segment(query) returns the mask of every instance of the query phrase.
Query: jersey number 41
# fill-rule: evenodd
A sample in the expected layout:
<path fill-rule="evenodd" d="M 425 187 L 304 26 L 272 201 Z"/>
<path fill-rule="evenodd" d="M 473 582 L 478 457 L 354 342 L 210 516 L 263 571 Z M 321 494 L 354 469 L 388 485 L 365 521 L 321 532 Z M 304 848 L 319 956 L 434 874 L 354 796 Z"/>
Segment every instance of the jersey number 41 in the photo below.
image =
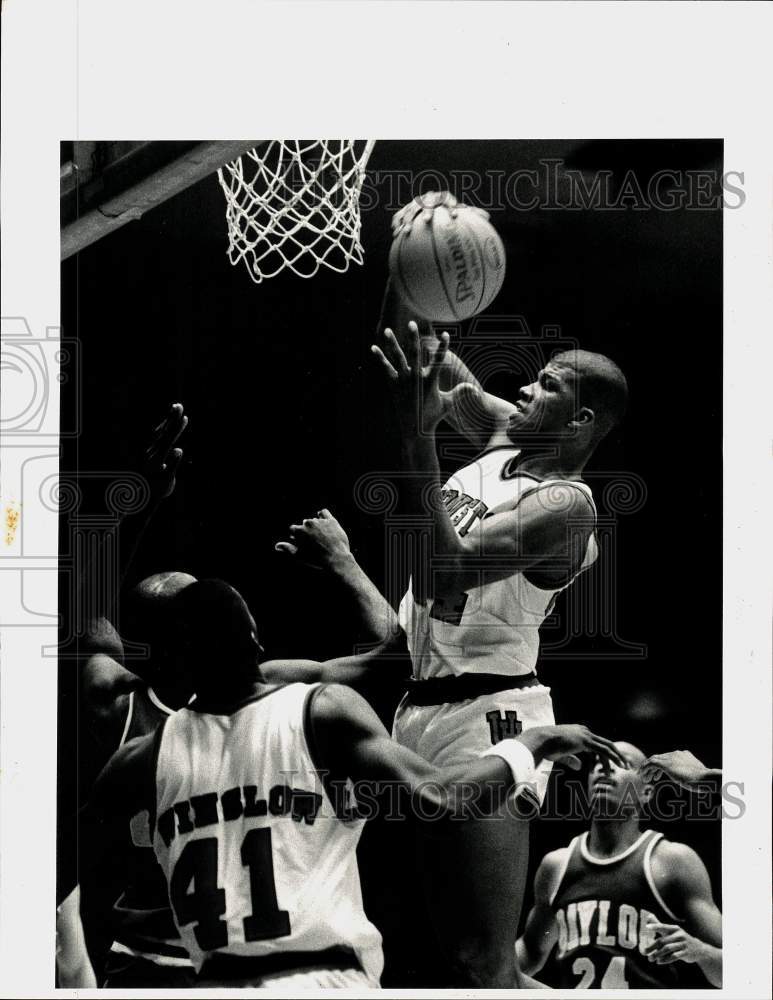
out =
<path fill-rule="evenodd" d="M 170 898 L 178 925 L 183 928 L 195 922 L 194 934 L 199 947 L 204 951 L 211 951 L 228 946 L 228 931 L 226 922 L 220 918 L 226 911 L 226 890 L 217 886 L 219 842 L 214 836 L 187 842 L 175 866 L 170 883 Z M 251 829 L 245 836 L 241 848 L 242 865 L 249 870 L 252 911 L 243 920 L 244 940 L 248 942 L 282 937 L 291 934 L 288 911 L 279 910 L 276 893 L 270 828 Z"/>

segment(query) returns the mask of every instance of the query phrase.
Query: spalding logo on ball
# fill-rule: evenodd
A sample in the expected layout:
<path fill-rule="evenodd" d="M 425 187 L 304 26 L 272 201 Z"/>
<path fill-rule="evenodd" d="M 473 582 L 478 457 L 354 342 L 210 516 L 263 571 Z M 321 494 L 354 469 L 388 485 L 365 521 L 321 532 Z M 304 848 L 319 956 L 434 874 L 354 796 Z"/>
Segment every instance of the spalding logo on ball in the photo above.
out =
<path fill-rule="evenodd" d="M 395 215 L 392 221 L 393 239 L 389 260 L 390 273 L 399 296 L 420 316 L 436 322 L 452 322 L 469 318 L 479 313 L 491 303 L 501 288 L 505 272 L 505 254 L 502 242 L 485 211 L 459 203 L 450 193 L 431 192 L 417 197 Z"/>

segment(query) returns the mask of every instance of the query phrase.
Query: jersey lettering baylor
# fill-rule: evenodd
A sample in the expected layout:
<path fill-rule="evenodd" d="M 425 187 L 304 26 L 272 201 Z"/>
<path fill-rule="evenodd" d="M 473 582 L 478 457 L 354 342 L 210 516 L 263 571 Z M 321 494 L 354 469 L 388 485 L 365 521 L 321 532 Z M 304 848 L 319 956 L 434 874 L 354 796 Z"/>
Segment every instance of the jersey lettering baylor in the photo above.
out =
<path fill-rule="evenodd" d="M 596 858 L 588 852 L 586 833 L 569 844 L 566 866 L 551 903 L 558 927 L 558 945 L 554 958 L 560 973 L 560 985 L 565 988 L 593 988 L 610 989 L 674 987 L 680 983 L 679 963 L 660 965 L 650 962 L 643 952 L 655 938 L 648 928 L 652 922 L 681 923 L 665 904 L 654 882 L 650 864 L 651 853 L 663 834 L 646 830 L 627 850 L 612 858 Z"/>
<path fill-rule="evenodd" d="M 253 957 L 342 947 L 350 949 L 376 986 L 382 970 L 381 936 L 364 914 L 356 853 L 364 821 L 338 818 L 312 759 L 309 710 L 319 685 L 293 684 L 257 696 L 228 714 L 216 715 L 185 708 L 171 716 L 158 732 L 155 823 L 151 817 L 152 843 L 167 880 L 173 915 L 197 971 L 213 953 Z"/>
<path fill-rule="evenodd" d="M 410 586 L 400 605 L 399 619 L 406 634 L 416 679 L 473 672 L 520 675 L 534 671 L 539 649 L 539 628 L 552 610 L 557 595 L 573 581 L 555 588 L 537 586 L 527 573 L 515 572 L 503 579 L 487 581 L 482 568 L 480 585 L 446 598 L 422 603 L 416 601 Z M 518 472 L 514 462 L 521 449 L 504 447 L 491 450 L 450 477 L 441 491 L 444 505 L 459 535 L 463 537 L 474 531 L 485 518 L 514 508 L 523 497 L 538 490 L 555 489 L 558 484 L 580 491 L 593 504 L 591 492 L 586 483 L 563 480 L 540 480 Z M 578 573 L 589 567 L 597 557 L 596 535 L 591 535 Z"/>

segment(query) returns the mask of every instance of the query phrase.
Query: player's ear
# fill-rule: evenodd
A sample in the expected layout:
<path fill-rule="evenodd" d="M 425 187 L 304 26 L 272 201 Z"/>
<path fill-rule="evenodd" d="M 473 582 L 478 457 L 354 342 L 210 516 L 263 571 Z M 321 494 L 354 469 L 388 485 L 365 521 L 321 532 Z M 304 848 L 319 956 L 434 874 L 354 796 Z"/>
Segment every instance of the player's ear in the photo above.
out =
<path fill-rule="evenodd" d="M 584 406 L 577 411 L 569 422 L 569 426 L 577 428 L 590 428 L 595 422 L 595 413 L 591 408 Z"/>

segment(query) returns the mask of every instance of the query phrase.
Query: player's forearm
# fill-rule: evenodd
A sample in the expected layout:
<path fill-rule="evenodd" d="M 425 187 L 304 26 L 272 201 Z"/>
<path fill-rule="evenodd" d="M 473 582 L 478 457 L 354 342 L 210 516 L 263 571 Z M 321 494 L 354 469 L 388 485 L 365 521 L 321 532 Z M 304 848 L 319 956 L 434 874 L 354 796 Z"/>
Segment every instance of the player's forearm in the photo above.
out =
<path fill-rule="evenodd" d="M 333 559 L 329 565 L 330 570 L 355 603 L 361 623 L 368 636 L 378 642 L 383 642 L 399 628 L 396 615 L 392 607 L 350 552 Z"/>
<path fill-rule="evenodd" d="M 526 974 L 531 974 L 540 970 L 546 958 L 528 947 L 523 936 L 516 941 L 515 952 L 516 963 L 520 972 Z"/>
<path fill-rule="evenodd" d="M 701 970 L 713 987 L 721 988 L 722 984 L 722 949 L 705 942 L 700 942 L 699 953 L 696 961 Z"/>
<path fill-rule="evenodd" d="M 418 515 L 427 515 L 431 516 L 433 535 L 432 554 L 442 557 L 455 557 L 461 555 L 464 547 L 443 504 L 442 497 L 442 478 L 433 434 L 421 435 L 404 443 L 403 453 L 406 469 L 410 474 L 407 481 L 408 499 L 411 510 Z"/>
<path fill-rule="evenodd" d="M 490 815 L 497 809 L 514 789 L 533 785 L 535 765 L 542 759 L 541 750 L 536 746 L 534 754 L 520 739 L 509 739 L 502 742 L 473 761 L 437 769 L 433 777 L 441 786 L 447 797 L 447 818 L 464 819 Z"/>

